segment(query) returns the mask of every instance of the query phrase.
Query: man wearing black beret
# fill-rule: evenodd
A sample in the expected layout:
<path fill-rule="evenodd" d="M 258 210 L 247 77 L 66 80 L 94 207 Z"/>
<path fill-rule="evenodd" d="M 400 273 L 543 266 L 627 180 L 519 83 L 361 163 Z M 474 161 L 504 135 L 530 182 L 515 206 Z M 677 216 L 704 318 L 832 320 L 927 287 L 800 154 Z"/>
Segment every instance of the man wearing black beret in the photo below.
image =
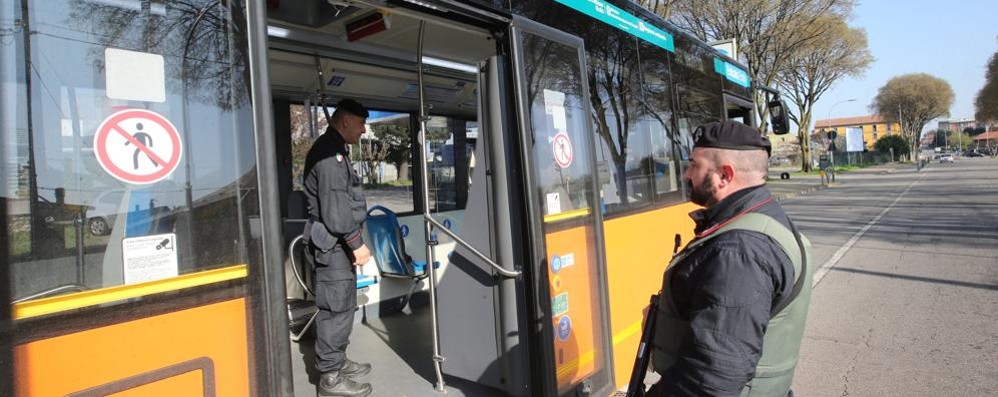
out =
<path fill-rule="evenodd" d="M 357 144 L 366 129 L 367 109 L 357 101 L 346 98 L 337 104 L 326 132 L 317 139 L 307 154 L 304 170 L 304 189 L 308 204 L 309 219 L 303 233 L 307 246 L 306 259 L 314 265 L 316 305 L 319 310 L 315 317 L 316 329 L 315 349 L 317 370 L 322 374 L 317 388 L 318 396 L 356 397 L 371 394 L 371 384 L 355 382 L 353 378 L 365 375 L 371 371 L 371 365 L 358 363 L 348 359 L 345 352 L 349 342 L 356 306 L 356 267 L 369 262 L 371 254 L 363 239 L 363 224 L 366 218 L 366 201 L 361 182 L 349 159 L 349 144 Z"/>
<path fill-rule="evenodd" d="M 782 208 L 765 186 L 771 144 L 756 129 L 735 121 L 711 122 L 696 129 L 690 163 L 683 176 L 691 202 L 705 207 L 690 214 L 695 222 L 695 238 L 673 258 L 664 275 L 653 339 L 652 364 L 662 378 L 647 392 L 648 396 L 792 396 L 790 389 L 804 328 L 810 296 L 813 267 L 810 262 L 810 244 L 796 229 Z"/>

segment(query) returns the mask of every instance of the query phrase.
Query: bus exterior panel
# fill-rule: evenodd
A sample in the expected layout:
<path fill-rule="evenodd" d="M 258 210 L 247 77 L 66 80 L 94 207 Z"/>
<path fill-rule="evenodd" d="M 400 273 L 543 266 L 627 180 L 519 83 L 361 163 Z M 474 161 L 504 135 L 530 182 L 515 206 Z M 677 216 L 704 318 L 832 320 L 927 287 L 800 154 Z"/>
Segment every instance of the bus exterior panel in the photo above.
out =
<path fill-rule="evenodd" d="M 248 349 L 246 330 L 246 300 L 241 298 L 44 339 L 20 345 L 15 348 L 16 396 L 82 396 L 121 395 L 164 396 L 192 395 L 242 396 L 249 395 L 249 385 L 247 381 Z"/>
<path fill-rule="evenodd" d="M 277 341 L 265 341 L 269 324 L 264 273 L 260 181 L 257 165 L 257 125 L 254 115 L 264 107 L 252 97 L 251 80 L 256 79 L 251 61 L 250 18 L 263 4 L 238 1 L 214 1 L 0 0 L 0 22 L 18 26 L 0 42 L 0 161 L 4 172 L 0 195 L 5 200 L 2 271 L 11 284 L 11 301 L 1 321 L 12 326 L 0 361 L 13 367 L 0 383 L 11 384 L 16 396 L 167 395 L 269 395 L 282 380 L 272 375 L 282 362 L 262 359 L 288 353 Z"/>

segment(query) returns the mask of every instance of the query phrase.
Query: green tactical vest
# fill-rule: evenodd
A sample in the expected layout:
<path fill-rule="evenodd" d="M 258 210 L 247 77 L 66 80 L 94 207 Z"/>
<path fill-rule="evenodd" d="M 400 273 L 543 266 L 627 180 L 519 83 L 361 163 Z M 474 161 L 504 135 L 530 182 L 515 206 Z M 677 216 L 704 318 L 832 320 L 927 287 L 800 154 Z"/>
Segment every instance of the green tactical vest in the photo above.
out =
<path fill-rule="evenodd" d="M 812 287 L 813 269 L 811 258 L 811 244 L 805 237 L 801 236 L 807 258 L 806 274 L 801 290 L 794 300 L 771 318 L 764 335 L 763 350 L 754 375 L 741 392 L 741 396 L 786 396 L 790 389 L 802 339 Z M 673 271 L 673 266 L 683 260 L 710 239 L 730 230 L 747 230 L 763 233 L 778 242 L 793 263 L 796 277 L 801 275 L 801 251 L 792 231 L 767 215 L 756 213 L 747 213 L 709 235 L 692 243 L 671 261 L 666 273 Z M 652 363 L 657 372 L 662 373 L 674 364 L 678 348 L 683 341 L 690 338 L 690 323 L 680 319 L 668 291 L 663 291 L 660 298 L 653 341 Z"/>

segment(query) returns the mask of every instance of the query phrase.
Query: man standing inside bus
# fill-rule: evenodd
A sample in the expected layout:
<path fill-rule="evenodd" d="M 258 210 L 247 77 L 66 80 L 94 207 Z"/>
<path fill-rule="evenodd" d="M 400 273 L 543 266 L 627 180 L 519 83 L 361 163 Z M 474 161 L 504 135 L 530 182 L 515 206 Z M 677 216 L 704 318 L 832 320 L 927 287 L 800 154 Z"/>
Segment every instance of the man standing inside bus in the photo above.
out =
<path fill-rule="evenodd" d="M 365 396 L 372 392 L 371 384 L 355 382 L 352 378 L 365 375 L 371 371 L 371 365 L 357 363 L 347 358 L 345 353 L 353 326 L 356 302 L 356 267 L 366 263 L 372 255 L 362 239 L 366 208 L 366 202 L 360 178 L 352 167 L 349 158 L 349 144 L 357 143 L 364 132 L 368 112 L 359 102 L 346 98 L 337 104 L 328 129 L 314 143 L 307 155 L 304 171 L 304 188 L 308 204 L 309 221 L 303 231 L 307 242 L 306 257 L 314 265 L 316 302 L 319 311 L 315 318 L 316 326 L 315 354 L 317 370 L 322 374 L 317 387 L 318 396 Z"/>
<path fill-rule="evenodd" d="M 771 148 L 769 141 L 753 128 L 734 120 L 706 124 L 695 131 L 690 163 L 683 176 L 692 202 L 705 208 L 690 213 L 695 223 L 695 238 L 675 256 L 664 274 L 653 340 L 652 364 L 662 378 L 648 391 L 647 396 L 792 396 L 791 385 L 804 329 L 811 289 L 810 244 L 798 232 L 787 215 L 765 185 Z"/>

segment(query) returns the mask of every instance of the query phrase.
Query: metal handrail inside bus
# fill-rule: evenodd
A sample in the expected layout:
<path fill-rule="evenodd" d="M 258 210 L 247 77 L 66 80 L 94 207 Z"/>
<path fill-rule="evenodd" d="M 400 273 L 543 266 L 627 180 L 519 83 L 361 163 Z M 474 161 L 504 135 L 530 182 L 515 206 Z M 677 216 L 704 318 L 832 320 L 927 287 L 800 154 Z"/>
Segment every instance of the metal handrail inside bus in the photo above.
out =
<path fill-rule="evenodd" d="M 443 232 L 450 237 L 461 246 L 467 249 L 495 270 L 499 274 L 507 278 L 516 278 L 522 275 L 520 271 L 506 269 L 496 263 L 483 253 L 476 249 L 468 243 L 460 238 L 453 232 L 430 215 L 427 214 L 423 217 L 434 226 L 438 230 Z"/>
<path fill-rule="evenodd" d="M 442 393 L 446 391 L 442 368 L 443 356 L 440 349 L 439 326 L 437 307 L 435 263 L 435 250 L 436 240 L 431 238 L 433 220 L 429 215 L 429 182 L 427 166 L 425 160 L 427 144 L 426 137 L 428 112 L 424 89 L 423 66 L 423 53 L 425 26 L 425 21 L 421 20 L 419 24 L 417 47 L 417 66 L 418 94 L 420 117 L 420 127 L 418 139 L 421 154 L 420 163 L 422 186 L 422 209 L 424 214 L 424 230 L 425 250 L 429 273 L 429 283 L 433 353 L 432 358 L 436 378 L 435 391 Z"/>
<path fill-rule="evenodd" d="M 304 235 L 298 235 L 289 243 L 288 250 L 289 258 L 291 262 L 291 266 L 295 277 L 297 281 L 303 288 L 306 292 L 308 294 L 315 296 L 314 292 L 307 284 L 301 274 L 295 259 L 294 247 L 296 243 L 297 243 L 303 239 Z"/>
<path fill-rule="evenodd" d="M 87 291 L 89 288 L 85 286 L 77 284 L 68 284 L 52 288 L 20 298 L 13 300 L 11 304 L 16 304 L 27 301 L 41 298 L 59 294 L 60 293 L 71 291 L 80 292 Z"/>

